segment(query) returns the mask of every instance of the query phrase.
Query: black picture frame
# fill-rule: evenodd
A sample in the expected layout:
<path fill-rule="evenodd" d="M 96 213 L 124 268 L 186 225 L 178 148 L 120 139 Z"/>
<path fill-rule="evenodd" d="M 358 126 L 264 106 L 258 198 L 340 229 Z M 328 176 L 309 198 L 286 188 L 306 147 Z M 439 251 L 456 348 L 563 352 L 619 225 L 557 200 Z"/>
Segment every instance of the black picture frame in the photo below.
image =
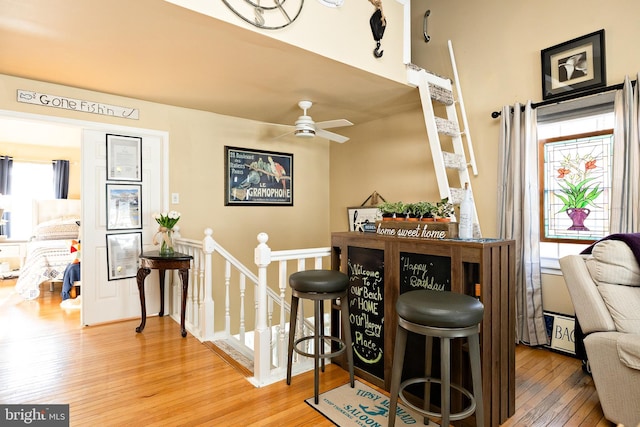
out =
<path fill-rule="evenodd" d="M 107 175 L 106 179 L 110 181 L 127 181 L 142 182 L 142 138 L 122 135 L 110 134 L 106 134 L 106 155 Z"/>
<path fill-rule="evenodd" d="M 107 213 L 106 211 L 107 230 L 115 230 L 142 229 L 142 207 L 141 196 L 142 186 L 139 184 L 124 184 L 106 183 L 106 202 Z"/>
<path fill-rule="evenodd" d="M 605 45 L 604 29 L 597 31 L 548 48 L 541 51 L 542 85 L 542 96 L 544 100 L 559 98 L 572 94 L 606 86 Z"/>
<path fill-rule="evenodd" d="M 224 202 L 225 206 L 293 206 L 293 154 L 225 146 L 225 155 L 224 180 L 225 190 Z"/>
<path fill-rule="evenodd" d="M 139 257 L 142 252 L 142 232 L 135 232 L 133 233 L 107 234 L 106 238 L 108 281 L 127 279 L 132 278 L 137 276 L 138 264 Z"/>

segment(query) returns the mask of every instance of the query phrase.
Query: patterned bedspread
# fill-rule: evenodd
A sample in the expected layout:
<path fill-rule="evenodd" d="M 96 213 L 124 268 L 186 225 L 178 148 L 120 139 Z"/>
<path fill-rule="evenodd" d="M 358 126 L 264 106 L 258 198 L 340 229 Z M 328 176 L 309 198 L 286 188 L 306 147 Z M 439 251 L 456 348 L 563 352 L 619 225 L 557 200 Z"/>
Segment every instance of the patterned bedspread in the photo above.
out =
<path fill-rule="evenodd" d="M 40 293 L 40 284 L 47 281 L 54 280 L 62 280 L 64 271 L 68 264 L 74 260 L 76 254 L 70 252 L 71 240 L 50 240 L 46 241 L 35 241 L 28 243 L 26 259 L 15 286 L 16 291 L 25 299 L 34 299 L 38 297 Z"/>

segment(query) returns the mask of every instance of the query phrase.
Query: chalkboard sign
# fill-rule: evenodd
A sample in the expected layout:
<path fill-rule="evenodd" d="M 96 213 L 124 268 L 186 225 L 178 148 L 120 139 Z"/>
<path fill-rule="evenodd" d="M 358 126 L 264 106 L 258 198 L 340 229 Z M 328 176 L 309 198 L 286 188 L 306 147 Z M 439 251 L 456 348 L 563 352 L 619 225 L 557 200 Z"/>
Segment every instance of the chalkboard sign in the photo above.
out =
<path fill-rule="evenodd" d="M 400 252 L 400 294 L 411 290 L 424 289 L 429 289 L 443 291 L 451 291 L 451 260 L 449 257 L 433 255 Z"/>
<path fill-rule="evenodd" d="M 355 247 L 349 246 L 348 251 L 348 274 L 350 282 L 348 296 L 354 357 L 354 366 L 359 368 L 379 378 L 384 379 L 384 250 Z"/>

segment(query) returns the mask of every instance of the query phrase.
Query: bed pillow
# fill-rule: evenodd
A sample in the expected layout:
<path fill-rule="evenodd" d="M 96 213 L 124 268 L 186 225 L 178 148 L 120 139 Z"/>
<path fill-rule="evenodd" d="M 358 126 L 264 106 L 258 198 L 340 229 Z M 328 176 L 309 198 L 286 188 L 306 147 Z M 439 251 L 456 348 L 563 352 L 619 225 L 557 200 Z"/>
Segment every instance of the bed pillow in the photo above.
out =
<path fill-rule="evenodd" d="M 79 226 L 77 222 L 80 219 L 76 217 L 68 217 L 64 218 L 59 218 L 44 222 L 39 224 L 34 231 L 33 240 L 65 240 L 78 239 L 79 230 Z"/>

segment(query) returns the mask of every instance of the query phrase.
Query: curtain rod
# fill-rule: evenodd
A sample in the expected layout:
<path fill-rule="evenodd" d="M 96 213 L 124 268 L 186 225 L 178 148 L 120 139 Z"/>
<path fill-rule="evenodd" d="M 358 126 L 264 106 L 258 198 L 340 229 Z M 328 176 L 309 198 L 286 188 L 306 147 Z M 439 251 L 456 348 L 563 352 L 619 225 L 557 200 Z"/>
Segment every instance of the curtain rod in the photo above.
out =
<path fill-rule="evenodd" d="M 558 103 L 557 104 L 570 100 L 578 98 L 597 94 L 611 91 L 616 90 L 623 89 L 624 83 L 617 84 L 605 87 L 597 88 L 582 92 L 576 93 L 559 98 L 543 101 L 536 103 L 532 103 L 532 108 L 536 108 L 542 106 Z M 491 117 L 495 119 L 501 116 L 501 111 L 495 111 L 491 113 Z M 631 81 L 633 87 L 636 83 L 636 80 Z M 520 110 L 524 111 L 524 106 L 522 106 Z"/>

